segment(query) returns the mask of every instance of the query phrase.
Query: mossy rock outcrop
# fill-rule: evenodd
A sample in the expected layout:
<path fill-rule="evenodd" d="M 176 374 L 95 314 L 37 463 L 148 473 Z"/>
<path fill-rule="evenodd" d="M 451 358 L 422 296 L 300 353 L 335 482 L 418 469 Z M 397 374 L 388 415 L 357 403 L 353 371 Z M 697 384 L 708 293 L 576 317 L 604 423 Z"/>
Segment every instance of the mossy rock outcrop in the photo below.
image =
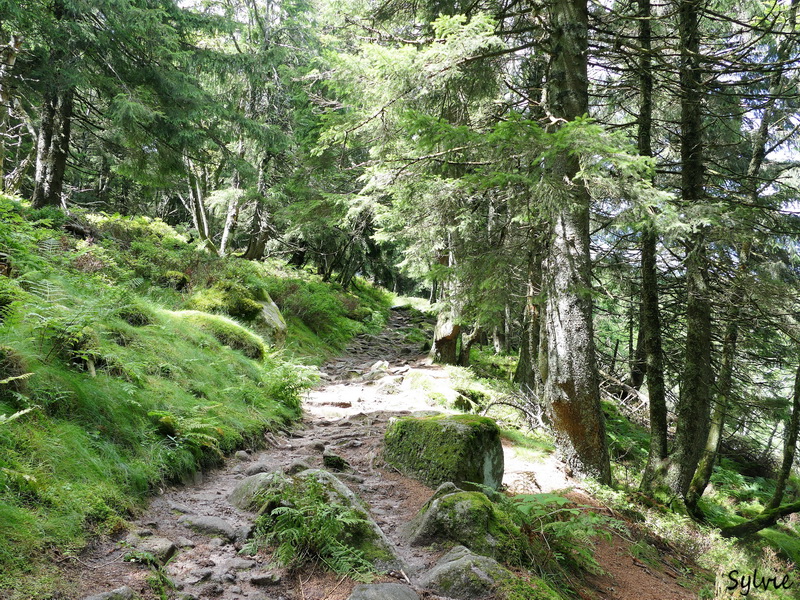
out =
<path fill-rule="evenodd" d="M 509 562 L 519 562 L 522 558 L 524 537 L 519 528 L 506 513 L 481 492 L 459 490 L 451 482 L 442 485 L 415 517 L 404 529 L 403 533 L 411 545 L 422 545 L 455 543 L 465 546 L 474 552 L 503 559 Z"/>
<path fill-rule="evenodd" d="M 464 489 L 476 489 L 475 483 L 497 490 L 501 485 L 504 469 L 504 460 L 499 428 L 492 419 L 471 415 L 437 415 L 419 418 L 413 417 L 399 419 L 390 424 L 385 435 L 384 460 L 406 474 L 434 487 L 446 482 L 452 482 Z"/>
<path fill-rule="evenodd" d="M 456 546 L 441 558 L 434 567 L 420 578 L 419 585 L 434 592 L 455 600 L 476 600 L 486 598 L 492 598 L 498 600 L 562 600 L 561 596 L 542 579 L 533 577 L 529 580 L 519 578 L 492 558 L 473 553 L 463 546 Z"/>
<path fill-rule="evenodd" d="M 248 477 L 241 481 L 229 496 L 229 500 L 235 507 L 267 515 L 279 505 L 277 498 L 305 493 L 310 479 L 322 484 L 329 502 L 354 509 L 366 523 L 360 530 L 347 532 L 348 543 L 363 553 L 364 558 L 373 563 L 378 570 L 407 570 L 407 565 L 399 558 L 393 545 L 369 514 L 363 501 L 335 476 L 327 471 L 316 469 L 309 469 L 294 475 L 287 475 L 281 472 L 261 473 Z"/>
<path fill-rule="evenodd" d="M 492 558 L 475 554 L 463 546 L 457 546 L 441 558 L 433 568 L 422 576 L 419 582 L 421 587 L 432 590 L 436 593 L 458 600 L 469 600 L 490 597 L 501 582 L 513 579 L 514 575 Z"/>

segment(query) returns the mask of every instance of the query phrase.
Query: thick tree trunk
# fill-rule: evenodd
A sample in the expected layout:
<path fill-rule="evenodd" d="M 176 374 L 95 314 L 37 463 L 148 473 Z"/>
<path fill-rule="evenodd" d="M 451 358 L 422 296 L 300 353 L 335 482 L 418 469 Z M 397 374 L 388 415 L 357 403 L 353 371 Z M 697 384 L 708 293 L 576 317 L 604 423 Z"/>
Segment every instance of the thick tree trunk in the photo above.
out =
<path fill-rule="evenodd" d="M 255 207 L 248 243 L 244 258 L 250 260 L 259 260 L 263 258 L 267 242 L 270 238 L 272 228 L 269 210 L 263 201 L 258 201 Z M 259 167 L 258 188 L 259 195 L 265 200 L 270 189 L 275 184 L 277 167 L 276 163 L 277 157 L 269 153 L 262 160 Z M 302 256 L 305 260 L 305 250 Z"/>
<path fill-rule="evenodd" d="M 543 282 L 545 291 L 546 371 L 543 375 L 545 401 L 559 451 L 569 469 L 579 476 L 591 476 L 610 484 L 610 465 L 606 442 L 604 420 L 600 405 L 599 385 L 593 336 L 589 244 L 589 194 L 583 182 L 575 180 L 580 168 L 578 157 L 564 153 L 552 165 L 552 176 L 563 195 L 553 214 L 548 246 L 543 266 Z M 553 116 L 570 121 L 587 113 L 588 107 L 587 55 L 588 51 L 588 14 L 586 0 L 563 0 L 551 4 L 551 62 L 547 89 L 549 109 Z"/>
<path fill-rule="evenodd" d="M 22 45 L 22 38 L 13 34 L 8 44 L 0 48 L 0 191 L 6 190 L 6 173 L 5 169 L 6 155 L 6 142 L 11 112 L 12 100 L 11 87 L 11 73 Z"/>
<path fill-rule="evenodd" d="M 73 89 L 66 89 L 48 95 L 43 102 L 40 127 L 37 144 L 37 155 L 34 192 L 31 205 L 36 209 L 45 206 L 60 206 L 62 202 L 63 181 L 69 149 L 73 106 Z"/>
<path fill-rule="evenodd" d="M 434 332 L 432 347 L 430 353 L 431 359 L 436 363 L 449 364 L 453 365 L 458 364 L 458 342 L 461 335 L 461 328 L 449 313 L 441 312 L 438 317 Z"/>

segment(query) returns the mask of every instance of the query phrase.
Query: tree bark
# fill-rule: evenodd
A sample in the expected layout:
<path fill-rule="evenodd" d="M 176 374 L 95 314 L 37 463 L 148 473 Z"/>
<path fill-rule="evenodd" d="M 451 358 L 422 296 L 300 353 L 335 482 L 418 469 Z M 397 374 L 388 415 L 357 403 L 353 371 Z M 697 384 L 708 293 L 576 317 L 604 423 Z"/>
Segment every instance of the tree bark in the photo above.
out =
<path fill-rule="evenodd" d="M 656 258 L 658 237 L 652 217 L 648 215 L 642 232 L 641 247 L 641 265 L 642 291 L 640 325 L 645 366 L 642 370 L 647 380 L 649 402 L 650 444 L 648 460 L 641 482 L 641 490 L 650 492 L 653 481 L 657 478 L 668 456 L 667 435 L 668 431 L 666 397 L 663 360 L 661 319 L 660 315 L 658 277 Z M 639 27 L 638 38 L 641 49 L 639 57 L 639 76 L 640 96 L 639 119 L 637 131 L 637 148 L 640 155 L 649 157 L 653 156 L 652 143 L 653 82 L 651 0 L 638 0 L 637 16 Z M 632 373 L 632 386 L 637 389 L 636 379 Z"/>
<path fill-rule="evenodd" d="M 6 141 L 11 113 L 12 100 L 11 89 L 11 73 L 22 45 L 22 38 L 13 34 L 8 44 L 0 48 L 0 191 L 6 191 L 6 173 L 5 169 L 6 151 Z"/>
<path fill-rule="evenodd" d="M 604 420 L 600 405 L 599 385 L 593 336 L 589 244 L 589 194 L 583 182 L 576 180 L 580 167 L 578 157 L 565 153 L 552 164 L 552 178 L 562 191 L 562 197 L 553 213 L 548 246 L 544 263 L 545 315 L 547 369 L 543 375 L 545 400 L 559 451 L 569 469 L 579 476 L 592 476 L 604 483 L 610 483 L 610 464 L 606 442 Z M 559 0 L 550 6 L 551 44 L 551 61 L 547 87 L 548 107 L 554 117 L 568 121 L 585 115 L 588 110 L 588 14 L 586 0 Z"/>
<path fill-rule="evenodd" d="M 430 353 L 432 361 L 436 363 L 449 364 L 453 365 L 458 364 L 458 342 L 461 335 L 461 327 L 454 320 L 449 313 L 441 312 L 438 317 L 434 332 L 432 347 Z"/>
<path fill-rule="evenodd" d="M 272 229 L 269 211 L 265 203 L 269 191 L 276 180 L 276 156 L 268 153 L 262 160 L 259 167 L 258 188 L 260 199 L 256 204 L 251 225 L 247 249 L 244 254 L 244 258 L 250 260 L 259 260 L 263 258 L 267 242 L 270 237 Z"/>
<path fill-rule="evenodd" d="M 31 205 L 36 209 L 45 206 L 60 206 L 62 202 L 63 183 L 69 149 L 73 106 L 73 89 L 65 89 L 48 94 L 43 101 L 40 127 L 37 144 L 37 155 L 34 190 Z"/>
<path fill-rule="evenodd" d="M 728 324 L 723 345 L 723 354 L 718 383 L 716 400 L 711 413 L 711 421 L 707 441 L 686 498 L 687 509 L 697 518 L 702 518 L 697 505 L 709 482 L 724 428 L 725 417 L 732 392 L 733 368 L 737 347 L 740 307 L 745 295 L 745 280 L 751 255 L 751 243 L 748 239 L 742 245 L 740 259 L 728 306 Z M 798 0 L 792 0 L 788 21 L 789 28 L 785 39 L 779 44 L 777 66 L 771 78 L 768 94 L 762 113 L 759 127 L 752 133 L 752 148 L 746 176 L 743 181 L 742 192 L 754 206 L 759 204 L 759 177 L 765 156 L 776 99 L 781 97 L 784 78 L 784 62 L 788 59 L 789 49 L 795 41 L 793 37 L 796 25 L 796 15 Z M 776 491 L 767 509 L 776 509 L 782 500 L 786 474 L 781 470 Z M 790 446 L 785 448 L 784 467 L 788 459 L 790 469 L 794 456 L 794 445 L 796 441 L 796 415 L 794 412 L 787 431 L 795 427 L 795 436 Z M 791 455 L 786 455 L 787 449 Z"/>
<path fill-rule="evenodd" d="M 674 449 L 670 459 L 664 483 L 678 496 L 685 498 L 705 445 L 709 426 L 712 373 L 711 352 L 711 302 L 708 284 L 708 262 L 706 256 L 706 241 L 702 229 L 698 228 L 687 242 L 686 273 L 686 348 L 680 395 L 676 410 L 677 418 Z M 700 0 L 679 0 L 681 116 L 681 200 L 688 209 L 704 201 L 704 179 L 702 119 L 701 105 L 702 69 L 700 62 L 699 28 L 698 24 L 701 7 Z"/>
<path fill-rule="evenodd" d="M 541 291 L 541 253 L 540 249 L 534 249 L 531 253 L 529 260 L 527 291 L 523 319 L 519 358 L 518 364 L 514 374 L 514 381 L 523 392 L 531 392 L 538 395 L 541 383 L 538 371 L 538 356 L 540 340 L 541 318 L 541 309 L 539 295 Z"/>
<path fill-rule="evenodd" d="M 479 324 L 475 324 L 471 332 L 467 334 L 462 335 L 458 358 L 458 365 L 461 366 L 466 367 L 470 365 L 470 354 L 472 346 L 478 341 L 479 337 L 482 333 L 482 330 Z"/>
<path fill-rule="evenodd" d="M 794 461 L 798 436 L 798 430 L 800 430 L 800 366 L 798 366 L 795 379 L 792 406 L 792 412 L 790 417 L 787 421 L 784 437 L 784 448 L 781 469 L 778 474 L 776 482 L 776 488 L 772 498 L 766 507 L 767 511 L 778 508 L 782 501 L 786 486 Z"/>

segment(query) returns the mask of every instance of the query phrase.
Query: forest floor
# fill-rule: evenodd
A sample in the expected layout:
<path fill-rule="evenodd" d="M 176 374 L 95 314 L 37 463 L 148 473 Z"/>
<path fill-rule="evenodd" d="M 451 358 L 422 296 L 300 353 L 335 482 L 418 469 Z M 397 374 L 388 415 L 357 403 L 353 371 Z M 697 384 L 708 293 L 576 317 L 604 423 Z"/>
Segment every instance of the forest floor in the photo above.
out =
<path fill-rule="evenodd" d="M 381 335 L 356 338 L 344 355 L 322 366 L 323 382 L 304 399 L 304 417 L 296 430 L 271 437 L 265 450 L 241 452 L 227 460 L 222 468 L 196 475 L 195 482 L 162 490 L 135 521 L 133 529 L 121 538 L 99 539 L 76 560 L 65 560 L 66 575 L 73 589 L 68 598 L 81 598 L 127 586 L 142 598 L 218 599 L 223 600 L 346 600 L 355 584 L 314 567 L 294 576 L 270 566 L 268 554 L 261 553 L 253 557 L 239 553 L 255 516 L 234 508 L 226 498 L 239 481 L 252 473 L 280 470 L 300 460 L 310 467 L 322 467 L 323 449 L 331 449 L 348 461 L 353 470 L 341 476 L 344 482 L 366 502 L 374 519 L 390 538 L 409 567 L 408 577 L 413 584 L 416 574 L 432 566 L 442 553 L 428 548 L 411 547 L 400 538 L 399 528 L 412 519 L 434 491 L 381 463 L 380 452 L 384 429 L 392 417 L 419 412 L 450 412 L 440 403 L 457 395 L 448 372 L 419 354 L 419 344 L 407 341 L 406 333 L 416 325 L 407 311 L 393 309 L 389 325 Z M 682 577 L 678 567 L 686 562 L 667 545 L 639 531 L 631 524 L 630 530 L 597 539 L 594 556 L 605 574 L 584 576 L 577 593 L 584 598 L 615 600 L 685 600 L 697 597 L 698 588 Z M 514 493 L 534 493 L 561 490 L 578 503 L 625 520 L 589 497 L 579 484 L 565 475 L 554 454 L 537 461 L 518 451 L 505 441 L 505 485 Z M 165 548 L 172 543 L 178 550 L 163 568 L 128 561 L 132 548 Z M 644 563 L 634 557 L 630 547 L 638 541 L 657 547 L 658 559 Z M 198 533 L 178 521 L 183 516 L 206 521 L 221 537 Z M 421 597 L 437 598 L 420 588 Z M 381 581 L 399 581 L 385 575 Z"/>

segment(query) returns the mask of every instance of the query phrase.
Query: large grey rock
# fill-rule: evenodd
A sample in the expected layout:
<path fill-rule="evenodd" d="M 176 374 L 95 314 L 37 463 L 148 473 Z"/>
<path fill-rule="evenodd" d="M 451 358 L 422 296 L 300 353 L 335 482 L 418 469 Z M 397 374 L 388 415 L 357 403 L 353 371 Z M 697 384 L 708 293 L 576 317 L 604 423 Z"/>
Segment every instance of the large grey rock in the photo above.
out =
<path fill-rule="evenodd" d="M 184 515 L 178 519 L 178 523 L 182 524 L 199 533 L 211 536 L 217 536 L 225 539 L 232 543 L 237 537 L 236 532 L 231 524 L 227 521 L 219 517 L 198 515 Z"/>
<path fill-rule="evenodd" d="M 84 600 L 131 600 L 134 598 L 135 594 L 133 589 L 127 586 L 124 586 L 111 591 L 85 597 Z"/>
<path fill-rule="evenodd" d="M 254 327 L 271 345 L 281 345 L 285 342 L 287 331 L 287 325 L 278 307 L 270 297 L 266 301 L 261 301 L 262 309 L 254 322 Z"/>
<path fill-rule="evenodd" d="M 250 476 L 242 480 L 234 489 L 231 493 L 228 498 L 231 504 L 242 510 L 258 511 L 262 508 L 264 496 L 273 491 L 279 490 L 290 483 L 290 479 L 282 473 L 278 472 L 261 472 Z"/>
<path fill-rule="evenodd" d="M 410 417 L 398 419 L 390 424 L 385 433 L 384 460 L 407 475 L 415 478 L 430 486 L 437 486 L 445 482 L 452 482 L 464 489 L 478 489 L 474 484 L 479 484 L 496 490 L 501 486 L 504 469 L 504 461 L 499 429 L 494 421 L 489 418 L 471 415 L 437 415 L 424 417 Z"/>
<path fill-rule="evenodd" d="M 356 586 L 348 600 L 419 600 L 419 595 L 411 588 L 405 585 L 393 583 L 383 583 L 381 584 L 361 584 Z"/>
<path fill-rule="evenodd" d="M 428 572 L 421 577 L 419 582 L 420 586 L 431 590 L 438 594 L 457 600 L 474 600 L 491 596 L 494 590 L 500 583 L 512 580 L 515 576 L 495 560 L 491 558 L 474 554 L 462 546 L 457 546 L 440 559 L 438 563 Z"/>

